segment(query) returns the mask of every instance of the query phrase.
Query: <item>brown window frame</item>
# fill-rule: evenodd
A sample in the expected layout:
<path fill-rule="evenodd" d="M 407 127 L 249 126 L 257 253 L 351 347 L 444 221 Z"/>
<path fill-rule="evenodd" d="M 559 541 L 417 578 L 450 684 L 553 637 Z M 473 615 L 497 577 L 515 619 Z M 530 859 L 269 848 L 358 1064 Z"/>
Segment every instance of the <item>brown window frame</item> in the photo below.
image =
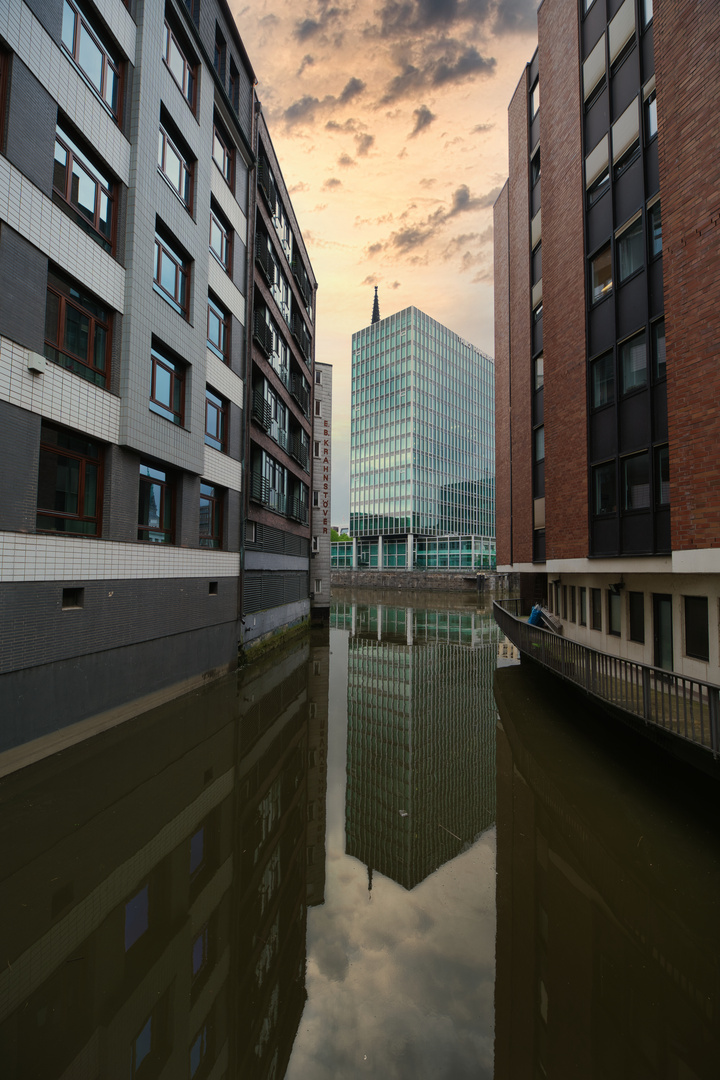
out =
<path fill-rule="evenodd" d="M 228 275 L 231 275 L 232 255 L 232 229 L 224 225 L 221 219 L 216 212 L 211 209 L 210 218 L 210 245 L 209 250 Z M 213 245 L 212 237 L 213 227 L 213 222 L 216 224 L 222 235 L 225 244 L 221 243 L 221 252 L 216 251 Z M 224 246 L 224 258 L 222 252 Z"/>
<path fill-rule="evenodd" d="M 69 214 L 83 230 L 109 254 L 114 254 L 116 225 L 115 204 L 113 196 L 113 182 L 105 177 L 80 147 L 76 145 L 64 129 L 58 124 L 56 128 L 55 151 L 53 177 L 53 191 L 60 201 L 69 208 Z M 96 207 L 92 221 L 79 205 L 72 200 L 71 195 L 72 191 L 73 167 L 75 163 L 94 184 L 96 189 Z M 99 227 L 101 196 L 104 195 L 108 201 L 110 230 L 108 235 Z M 58 159 L 57 154 L 58 144 L 66 154 L 64 186 L 61 188 L 57 182 Z"/>
<path fill-rule="evenodd" d="M 168 185 L 188 211 L 192 213 L 194 182 L 194 164 L 180 148 L 161 123 L 159 129 L 158 166 L 158 171 Z M 177 188 L 167 170 L 167 153 L 168 143 L 180 161 L 181 187 Z"/>
<path fill-rule="evenodd" d="M 174 544 L 174 535 L 175 485 L 165 469 L 159 469 L 155 466 L 145 462 L 140 462 L 138 518 L 142 507 L 142 487 L 143 483 L 161 487 L 161 497 L 159 509 L 159 520 L 163 522 L 163 527 L 151 525 L 138 520 L 138 541 L 148 543 Z M 150 533 L 161 533 L 166 539 L 151 539 Z M 143 469 L 148 471 L 143 474 Z"/>
<path fill-rule="evenodd" d="M 36 523 L 36 531 L 42 533 L 70 535 L 89 537 L 100 537 L 102 533 L 103 473 L 104 458 L 103 447 L 97 440 L 89 439 L 82 433 L 72 431 L 43 422 L 41 427 L 40 446 L 40 453 L 38 465 L 38 483 Z M 74 459 L 80 463 L 78 474 L 78 513 L 59 511 L 55 508 L 46 508 L 39 505 L 41 495 L 40 474 L 43 464 L 43 454 L 52 454 L 58 457 Z M 61 446 L 48 440 L 50 432 L 84 441 L 97 448 L 96 456 L 72 447 Z M 88 463 L 96 468 L 95 514 L 84 514 L 85 507 Z M 41 518 L 53 518 L 57 522 L 74 522 L 94 525 L 94 531 L 78 529 L 61 529 L 41 526 L 40 522 Z"/>
<path fill-rule="evenodd" d="M 190 285 L 190 264 L 186 257 L 173 248 L 170 244 L 157 230 L 155 236 L 155 248 L 153 288 L 166 302 L 184 318 L 188 320 Z M 162 275 L 163 263 L 166 258 L 175 266 L 175 289 L 173 293 L 169 292 L 162 283 Z M 184 282 L 184 301 L 182 288 Z"/>
<path fill-rule="evenodd" d="M 221 550 L 223 546 L 223 491 L 216 485 L 200 480 L 200 494 L 201 506 L 204 499 L 210 505 L 210 530 L 204 533 L 202 531 L 202 509 L 201 511 L 199 527 L 199 547 Z"/>
<path fill-rule="evenodd" d="M 49 274 L 47 293 L 57 298 L 58 306 L 54 341 L 48 335 L 48 319 L 49 309 L 46 300 L 45 339 L 44 353 L 47 359 L 101 387 L 106 387 L 110 371 L 111 344 L 112 338 L 112 313 L 108 308 L 108 313 L 104 319 L 90 309 L 87 302 L 95 299 L 88 293 L 86 297 L 72 295 L 73 284 L 58 275 L 51 270 Z M 86 359 L 71 351 L 64 345 L 68 306 L 78 312 L 89 321 L 87 336 L 88 345 Z M 95 336 L 98 328 L 104 330 L 106 335 L 104 368 L 97 367 L 93 360 L 95 352 Z M 77 291 L 84 290 L 84 287 L 77 287 Z"/>
<path fill-rule="evenodd" d="M 230 350 L 231 316 L 214 298 L 208 295 L 207 326 L 207 347 L 226 364 L 230 364 Z M 215 315 L 220 325 L 220 342 L 216 343 L 211 337 L 210 326 L 211 313 Z"/>
<path fill-rule="evenodd" d="M 72 0 L 64 0 L 61 39 L 62 48 L 81 75 L 84 81 L 119 125 L 121 121 L 122 102 L 124 86 L 124 65 L 104 42 L 98 31 L 88 20 L 85 13 L 81 11 Z M 80 26 L 84 27 L 89 37 L 102 55 L 101 87 L 98 87 L 81 63 L 80 34 Z M 108 68 L 116 75 L 116 103 L 115 108 L 106 98 L 107 88 Z M 75 14 L 72 47 L 66 42 L 65 25 L 65 15 L 68 8 Z"/>
<path fill-rule="evenodd" d="M 179 426 L 183 426 L 184 418 L 185 390 L 185 369 L 182 365 L 163 353 L 154 346 L 151 350 L 151 384 L 149 404 L 150 410 Z M 167 404 L 157 396 L 157 368 L 162 368 L 170 377 L 170 389 L 169 400 L 171 404 Z M 176 384 L 179 384 L 179 404 L 175 408 L 176 396 Z"/>
<path fill-rule="evenodd" d="M 228 186 L 232 189 L 233 185 L 234 165 L 234 156 L 233 147 L 231 141 L 220 124 L 216 121 L 214 122 L 213 135 L 212 157 Z M 216 144 L 219 144 L 219 156 L 216 156 Z"/>
<path fill-rule="evenodd" d="M 228 416 L 229 411 L 227 400 L 210 387 L 206 385 L 205 404 L 205 422 L 204 443 L 225 454 L 227 448 Z M 208 417 L 212 411 L 218 416 L 218 429 L 220 433 L 219 439 L 209 428 Z"/>
<path fill-rule="evenodd" d="M 175 33 L 166 18 L 164 25 L 165 33 L 163 45 L 163 61 L 175 83 L 192 112 L 196 114 L 197 94 L 197 64 L 191 64 Z M 170 47 L 173 43 L 183 62 L 183 70 L 182 81 L 178 80 L 169 61 Z"/>

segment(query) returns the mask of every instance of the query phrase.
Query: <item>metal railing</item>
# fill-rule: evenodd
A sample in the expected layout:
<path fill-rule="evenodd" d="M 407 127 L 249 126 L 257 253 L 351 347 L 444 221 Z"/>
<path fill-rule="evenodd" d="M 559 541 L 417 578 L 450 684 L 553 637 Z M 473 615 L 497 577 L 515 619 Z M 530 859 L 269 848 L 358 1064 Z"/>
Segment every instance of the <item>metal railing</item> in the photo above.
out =
<path fill-rule="evenodd" d="M 520 599 L 493 601 L 493 613 L 497 624 L 519 651 L 595 697 L 711 752 L 716 759 L 720 754 L 720 687 L 692 678 L 601 652 L 537 626 L 530 625 L 521 617 L 526 609 Z"/>

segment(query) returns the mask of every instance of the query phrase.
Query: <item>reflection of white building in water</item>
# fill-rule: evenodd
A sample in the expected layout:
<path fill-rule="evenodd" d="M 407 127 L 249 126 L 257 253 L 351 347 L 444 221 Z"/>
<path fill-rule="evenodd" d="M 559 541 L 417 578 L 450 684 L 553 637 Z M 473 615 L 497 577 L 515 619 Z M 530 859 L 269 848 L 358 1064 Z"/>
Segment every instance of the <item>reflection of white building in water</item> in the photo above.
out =
<path fill-rule="evenodd" d="M 492 695 L 492 678 L 500 635 L 490 616 L 472 612 L 427 611 L 376 605 L 336 605 L 331 608 L 331 626 L 349 628 L 347 785 L 346 792 L 346 852 L 367 864 L 370 881 L 375 870 L 410 889 L 472 842 L 495 821 L 495 711 Z"/>

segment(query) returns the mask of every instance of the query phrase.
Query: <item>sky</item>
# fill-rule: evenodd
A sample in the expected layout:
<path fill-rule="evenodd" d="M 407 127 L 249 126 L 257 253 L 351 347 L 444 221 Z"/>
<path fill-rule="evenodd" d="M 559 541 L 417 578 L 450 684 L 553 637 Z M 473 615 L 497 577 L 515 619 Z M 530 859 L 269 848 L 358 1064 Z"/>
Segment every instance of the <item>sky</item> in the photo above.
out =
<path fill-rule="evenodd" d="M 316 361 L 333 364 L 332 467 L 332 523 L 349 524 L 349 476 L 351 335 L 371 323 L 374 288 L 378 284 L 381 318 L 413 305 L 493 356 L 493 261 L 492 206 L 507 176 L 507 106 L 536 44 L 536 0 L 241 0 L 230 2 L 258 80 L 258 93 L 318 284 L 316 320 Z"/>

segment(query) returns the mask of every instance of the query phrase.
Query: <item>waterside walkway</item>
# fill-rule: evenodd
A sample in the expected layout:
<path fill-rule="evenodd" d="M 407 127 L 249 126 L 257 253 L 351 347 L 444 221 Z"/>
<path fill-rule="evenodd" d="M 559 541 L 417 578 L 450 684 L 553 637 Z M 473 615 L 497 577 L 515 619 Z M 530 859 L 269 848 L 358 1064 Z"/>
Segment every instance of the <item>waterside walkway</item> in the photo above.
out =
<path fill-rule="evenodd" d="M 717 761 L 720 757 L 720 687 L 598 651 L 526 622 L 527 614 L 520 599 L 504 599 L 493 602 L 493 614 L 498 625 L 521 653 L 578 687 L 601 703 L 696 746 Z"/>

